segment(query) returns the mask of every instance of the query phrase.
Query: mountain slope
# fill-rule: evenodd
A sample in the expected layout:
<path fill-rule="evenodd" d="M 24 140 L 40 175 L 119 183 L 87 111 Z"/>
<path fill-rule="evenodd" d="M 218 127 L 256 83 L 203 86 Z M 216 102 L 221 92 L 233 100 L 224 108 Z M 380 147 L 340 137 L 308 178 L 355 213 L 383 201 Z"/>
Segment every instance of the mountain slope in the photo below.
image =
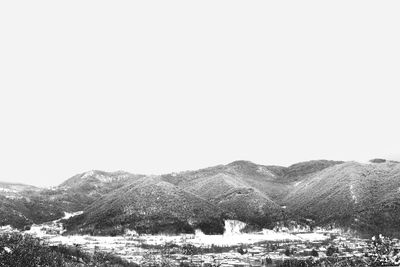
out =
<path fill-rule="evenodd" d="M 0 225 L 10 225 L 16 228 L 22 228 L 30 225 L 34 223 L 41 223 L 53 220 L 58 219 L 64 216 L 64 212 L 71 212 L 83 210 L 99 198 L 125 185 L 131 181 L 144 177 L 144 175 L 136 175 L 121 171 L 117 172 L 91 171 L 76 175 L 67 180 L 59 186 L 50 189 L 42 188 L 21 184 L 0 182 Z"/>
<path fill-rule="evenodd" d="M 362 164 L 354 162 L 348 162 L 325 169 L 302 181 L 297 184 L 284 200 L 292 217 L 299 218 L 311 218 L 319 225 L 336 224 L 358 230 L 362 233 L 372 234 L 381 233 L 388 233 L 399 236 L 400 230 L 400 164 L 391 162 L 376 164 Z"/>
<path fill-rule="evenodd" d="M 249 223 L 256 224 L 263 227 L 271 226 L 272 222 L 277 219 L 281 212 L 281 207 L 269 198 L 268 196 L 257 189 L 245 183 L 240 179 L 227 174 L 219 174 L 209 177 L 205 177 L 182 184 L 181 187 L 209 201 L 222 209 L 230 212 L 234 214 L 234 218 Z"/>
<path fill-rule="evenodd" d="M 226 165 L 219 165 L 214 167 L 193 171 L 163 175 L 162 179 L 176 185 L 201 197 L 209 201 L 217 206 L 234 214 L 236 219 L 263 227 L 270 227 L 274 222 L 282 219 L 285 212 L 282 207 L 282 199 L 291 189 L 296 181 L 304 179 L 313 173 L 317 172 L 342 162 L 321 160 L 301 163 L 287 167 L 258 165 L 248 161 L 236 161 Z"/>
<path fill-rule="evenodd" d="M 72 212 L 73 211 L 79 211 L 84 209 L 99 198 L 115 190 L 124 186 L 132 181 L 145 177 L 145 175 L 137 175 L 122 171 L 112 172 L 108 172 L 94 170 L 76 175 L 70 178 L 55 188 L 48 190 L 44 190 L 40 193 L 44 195 L 53 202 L 58 203 L 66 211 Z"/>
<path fill-rule="evenodd" d="M 170 232 L 193 232 L 197 227 L 208 233 L 223 233 L 223 219 L 238 219 L 258 228 L 273 226 L 277 221 L 288 220 L 307 221 L 312 218 L 316 225 L 337 225 L 357 230 L 361 233 L 371 234 L 382 233 L 400 236 L 400 163 L 376 158 L 368 164 L 349 162 L 318 160 L 299 163 L 287 167 L 259 165 L 248 161 L 236 161 L 228 164 L 192 171 L 155 176 L 136 175 L 125 172 L 112 172 L 92 171 L 76 175 L 54 189 L 41 189 L 23 185 L 0 183 L 0 211 L 3 216 L 0 220 L 0 225 L 10 224 L 19 227 L 62 217 L 64 211 L 73 211 L 84 210 L 83 215 L 72 218 L 66 222 L 70 232 L 104 234 L 120 233 L 127 229 L 133 229 L 145 233 Z"/>
<path fill-rule="evenodd" d="M 344 163 L 346 163 L 342 161 L 322 160 L 312 160 L 310 161 L 302 162 L 294 164 L 284 169 L 282 175 L 283 179 L 287 181 L 294 182 L 301 180 L 311 175 L 321 171 L 329 167 Z"/>
<path fill-rule="evenodd" d="M 199 228 L 208 233 L 223 233 L 223 212 L 213 205 L 197 196 L 158 178 L 152 177 L 153 178 L 138 180 L 103 197 L 88 207 L 82 215 L 72 218 L 66 222 L 66 226 L 69 231 L 75 231 L 78 229 L 84 229 L 80 231 L 98 234 L 120 233 L 127 229 L 133 229 L 142 233 L 162 233 L 194 232 L 194 229 Z"/>
<path fill-rule="evenodd" d="M 45 197 L 41 196 L 40 192 L 44 189 L 42 189 L 34 186 L 16 183 L 0 182 L 0 226 L 10 225 L 12 227 L 21 229 L 34 223 L 41 223 L 62 217 L 64 214 L 60 208 Z"/>
<path fill-rule="evenodd" d="M 137 175 L 129 173 L 124 171 L 108 172 L 96 170 L 85 172 L 74 176 L 63 182 L 59 187 L 64 188 L 72 188 L 82 190 L 94 191 L 98 188 L 104 185 L 118 184 L 122 184 L 129 180 L 133 180 L 144 177 L 146 175 Z"/>
<path fill-rule="evenodd" d="M 4 195 L 15 196 L 23 192 L 28 191 L 38 191 L 41 189 L 40 188 L 30 185 L 23 184 L 17 183 L 1 182 L 0 180 L 0 195 Z"/>

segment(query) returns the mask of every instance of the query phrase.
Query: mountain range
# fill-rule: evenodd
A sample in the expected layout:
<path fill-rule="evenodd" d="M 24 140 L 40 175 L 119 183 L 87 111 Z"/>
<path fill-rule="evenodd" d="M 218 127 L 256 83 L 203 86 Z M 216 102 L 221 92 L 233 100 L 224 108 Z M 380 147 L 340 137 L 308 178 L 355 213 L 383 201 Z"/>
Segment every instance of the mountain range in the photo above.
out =
<path fill-rule="evenodd" d="M 91 171 L 73 176 L 58 186 L 50 189 L 46 189 L 20 184 L 0 183 L 0 225 L 10 225 L 21 229 L 33 223 L 39 223 L 60 218 L 65 212 L 84 211 L 82 214 L 63 221 L 68 233 L 111 235 L 121 234 L 127 229 L 135 230 L 140 233 L 193 233 L 197 228 L 208 234 L 224 233 L 224 219 L 236 219 L 247 223 L 246 231 L 264 228 L 271 228 L 278 222 L 288 222 L 295 221 L 308 224 L 313 227 L 317 226 L 340 227 L 353 230 L 363 235 L 371 235 L 379 233 L 399 237 L 400 231 L 400 163 L 381 159 L 374 159 L 367 163 L 320 160 L 298 163 L 287 167 L 257 164 L 247 161 L 239 161 L 198 170 L 160 175 L 150 175 L 134 174 L 122 171 L 115 172 Z"/>

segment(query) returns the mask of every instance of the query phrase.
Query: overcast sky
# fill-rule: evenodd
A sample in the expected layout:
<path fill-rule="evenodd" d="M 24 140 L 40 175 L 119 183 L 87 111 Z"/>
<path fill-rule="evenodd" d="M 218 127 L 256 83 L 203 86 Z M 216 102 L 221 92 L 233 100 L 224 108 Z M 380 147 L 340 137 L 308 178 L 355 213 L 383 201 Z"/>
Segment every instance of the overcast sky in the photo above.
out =
<path fill-rule="evenodd" d="M 27 183 L 42 186 L 57 185 L 74 174 L 92 169 L 129 171 L 135 173 L 155 174 L 194 169 L 245 159 L 261 164 L 287 165 L 313 159 L 366 160 L 377 157 L 400 159 L 400 15 L 400 1 L 103 1 L 1 1 L 0 9 L 0 180 Z"/>

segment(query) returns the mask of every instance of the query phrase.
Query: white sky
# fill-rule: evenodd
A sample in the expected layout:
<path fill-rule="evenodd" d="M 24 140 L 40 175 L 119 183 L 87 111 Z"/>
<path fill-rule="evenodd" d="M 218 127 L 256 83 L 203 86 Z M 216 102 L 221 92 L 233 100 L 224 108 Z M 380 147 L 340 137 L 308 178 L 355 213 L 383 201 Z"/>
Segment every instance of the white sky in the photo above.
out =
<path fill-rule="evenodd" d="M 0 1 L 0 180 L 20 182 L 44 186 L 57 184 L 77 173 L 93 169 L 112 171 L 121 169 L 136 173 L 154 174 L 200 168 L 244 159 L 263 164 L 289 165 L 296 162 L 315 159 L 365 160 L 377 157 L 400 159 L 400 100 L 398 96 L 400 81 L 400 1 L 171 1 L 17 1 Z"/>

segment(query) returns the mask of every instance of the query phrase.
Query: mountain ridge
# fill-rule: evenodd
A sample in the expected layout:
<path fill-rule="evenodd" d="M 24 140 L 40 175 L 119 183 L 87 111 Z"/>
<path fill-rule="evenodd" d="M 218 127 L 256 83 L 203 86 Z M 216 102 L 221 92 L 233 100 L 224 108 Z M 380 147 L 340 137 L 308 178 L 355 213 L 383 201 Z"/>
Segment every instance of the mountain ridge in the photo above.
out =
<path fill-rule="evenodd" d="M 240 160 L 197 170 L 155 175 L 132 174 L 124 171 L 109 172 L 94 170 L 78 174 L 66 180 L 56 187 L 49 189 L 21 190 L 18 194 L 20 201 L 33 201 L 50 209 L 45 210 L 42 219 L 66 212 L 70 212 L 84 210 L 83 214 L 66 222 L 67 228 L 72 232 L 81 229 L 89 233 L 120 233 L 127 229 L 132 229 L 143 233 L 170 232 L 193 232 L 196 227 L 202 228 L 206 233 L 221 233 L 222 220 L 227 218 L 245 221 L 251 229 L 272 228 L 276 222 L 288 220 L 306 221 L 312 219 L 315 225 L 337 225 L 356 229 L 362 232 L 375 232 L 384 227 L 397 234 L 400 230 L 392 221 L 397 223 L 395 216 L 400 215 L 400 174 L 400 163 L 381 159 L 374 159 L 367 163 L 362 163 L 326 160 L 314 160 L 292 164 L 288 166 L 260 165 L 250 161 Z M 23 205 L 10 205 L 19 202 L 3 193 L 3 197 L 7 198 L 7 214 L 27 214 L 27 220 L 18 222 L 17 226 L 38 222 L 37 218 L 30 218 Z M 153 191 L 158 193 L 163 201 L 155 201 Z M 5 225 L 8 220 L 3 220 L 0 224 Z M 96 222 L 107 222 L 105 226 Z M 380 221 L 375 218 L 380 217 L 385 219 Z M 155 214 L 164 214 L 160 218 Z M 202 215 L 197 217 L 196 212 Z"/>

